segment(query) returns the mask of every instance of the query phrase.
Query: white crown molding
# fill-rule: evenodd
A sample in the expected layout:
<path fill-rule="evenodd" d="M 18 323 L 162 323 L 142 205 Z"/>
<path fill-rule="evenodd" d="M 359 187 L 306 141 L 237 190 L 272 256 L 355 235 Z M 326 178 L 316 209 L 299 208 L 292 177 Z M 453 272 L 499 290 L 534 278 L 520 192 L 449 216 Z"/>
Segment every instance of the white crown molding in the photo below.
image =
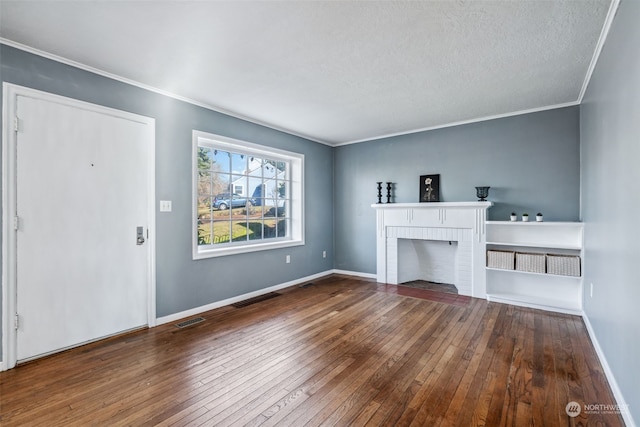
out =
<path fill-rule="evenodd" d="M 582 103 L 585 94 L 589 84 L 605 42 L 618 9 L 621 0 L 613 0 L 610 5 L 598 42 L 584 80 L 578 99 L 578 103 Z"/>
<path fill-rule="evenodd" d="M 334 144 L 332 145 L 335 147 L 371 141 L 388 138 L 413 134 L 433 130 L 481 122 L 520 115 L 544 111 L 562 108 L 579 105 L 578 101 L 571 102 L 518 111 L 495 115 L 482 117 L 439 125 L 411 130 L 409 131 L 394 133 L 352 141 Z"/>
<path fill-rule="evenodd" d="M 185 97 L 148 85 L 78 62 L 44 51 L 29 46 L 4 38 L 0 37 L 0 43 L 20 50 L 80 69 L 152 92 L 194 105 L 261 126 L 308 140 L 325 145 L 332 146 L 329 142 L 317 139 L 291 130 L 286 128 L 280 127 L 219 107 L 211 105 Z"/>

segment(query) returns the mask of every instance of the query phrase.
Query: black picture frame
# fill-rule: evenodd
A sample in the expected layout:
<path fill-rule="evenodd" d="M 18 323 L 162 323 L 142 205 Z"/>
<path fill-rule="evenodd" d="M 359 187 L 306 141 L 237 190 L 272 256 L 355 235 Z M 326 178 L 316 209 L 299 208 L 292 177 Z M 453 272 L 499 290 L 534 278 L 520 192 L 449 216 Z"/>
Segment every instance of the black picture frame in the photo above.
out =
<path fill-rule="evenodd" d="M 419 187 L 420 189 L 419 202 L 439 202 L 440 200 L 439 194 L 440 182 L 440 174 L 431 174 L 429 175 L 424 175 L 420 176 L 420 183 Z"/>

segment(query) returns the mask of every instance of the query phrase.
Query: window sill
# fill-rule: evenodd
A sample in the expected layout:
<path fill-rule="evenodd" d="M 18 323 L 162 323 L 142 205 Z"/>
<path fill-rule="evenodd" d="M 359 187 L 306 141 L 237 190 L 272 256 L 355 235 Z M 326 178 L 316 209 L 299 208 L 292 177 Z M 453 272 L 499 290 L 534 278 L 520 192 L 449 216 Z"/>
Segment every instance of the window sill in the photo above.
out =
<path fill-rule="evenodd" d="M 303 239 L 298 239 L 296 240 L 283 240 L 275 242 L 259 243 L 248 245 L 228 246 L 220 248 L 202 249 L 194 248 L 193 259 L 196 260 L 246 253 L 297 246 L 301 246 L 305 244 Z"/>

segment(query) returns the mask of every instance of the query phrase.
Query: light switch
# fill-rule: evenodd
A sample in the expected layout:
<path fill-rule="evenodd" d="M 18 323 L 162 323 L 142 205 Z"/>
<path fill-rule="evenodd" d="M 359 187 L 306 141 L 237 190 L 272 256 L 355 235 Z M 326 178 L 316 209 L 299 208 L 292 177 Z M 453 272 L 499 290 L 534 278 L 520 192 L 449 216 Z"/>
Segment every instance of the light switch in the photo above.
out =
<path fill-rule="evenodd" d="M 172 210 L 172 201 L 162 200 L 160 202 L 160 212 L 171 212 Z"/>

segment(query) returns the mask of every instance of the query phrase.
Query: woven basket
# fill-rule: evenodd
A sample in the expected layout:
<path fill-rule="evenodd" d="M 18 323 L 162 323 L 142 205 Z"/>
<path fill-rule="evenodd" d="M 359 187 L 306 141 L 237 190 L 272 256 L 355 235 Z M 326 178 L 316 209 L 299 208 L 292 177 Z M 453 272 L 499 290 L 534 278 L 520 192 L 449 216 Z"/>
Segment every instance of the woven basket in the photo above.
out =
<path fill-rule="evenodd" d="M 550 274 L 570 276 L 574 276 L 579 277 L 581 274 L 581 264 L 579 256 L 572 256 L 551 254 L 547 254 L 547 273 Z"/>
<path fill-rule="evenodd" d="M 509 251 L 487 250 L 487 267 L 500 269 L 513 270 L 514 268 L 515 252 Z"/>
<path fill-rule="evenodd" d="M 517 252 L 516 255 L 515 269 L 519 271 L 531 272 L 538 273 L 545 273 L 546 269 L 545 262 L 545 254 L 533 253 L 525 253 Z"/>

